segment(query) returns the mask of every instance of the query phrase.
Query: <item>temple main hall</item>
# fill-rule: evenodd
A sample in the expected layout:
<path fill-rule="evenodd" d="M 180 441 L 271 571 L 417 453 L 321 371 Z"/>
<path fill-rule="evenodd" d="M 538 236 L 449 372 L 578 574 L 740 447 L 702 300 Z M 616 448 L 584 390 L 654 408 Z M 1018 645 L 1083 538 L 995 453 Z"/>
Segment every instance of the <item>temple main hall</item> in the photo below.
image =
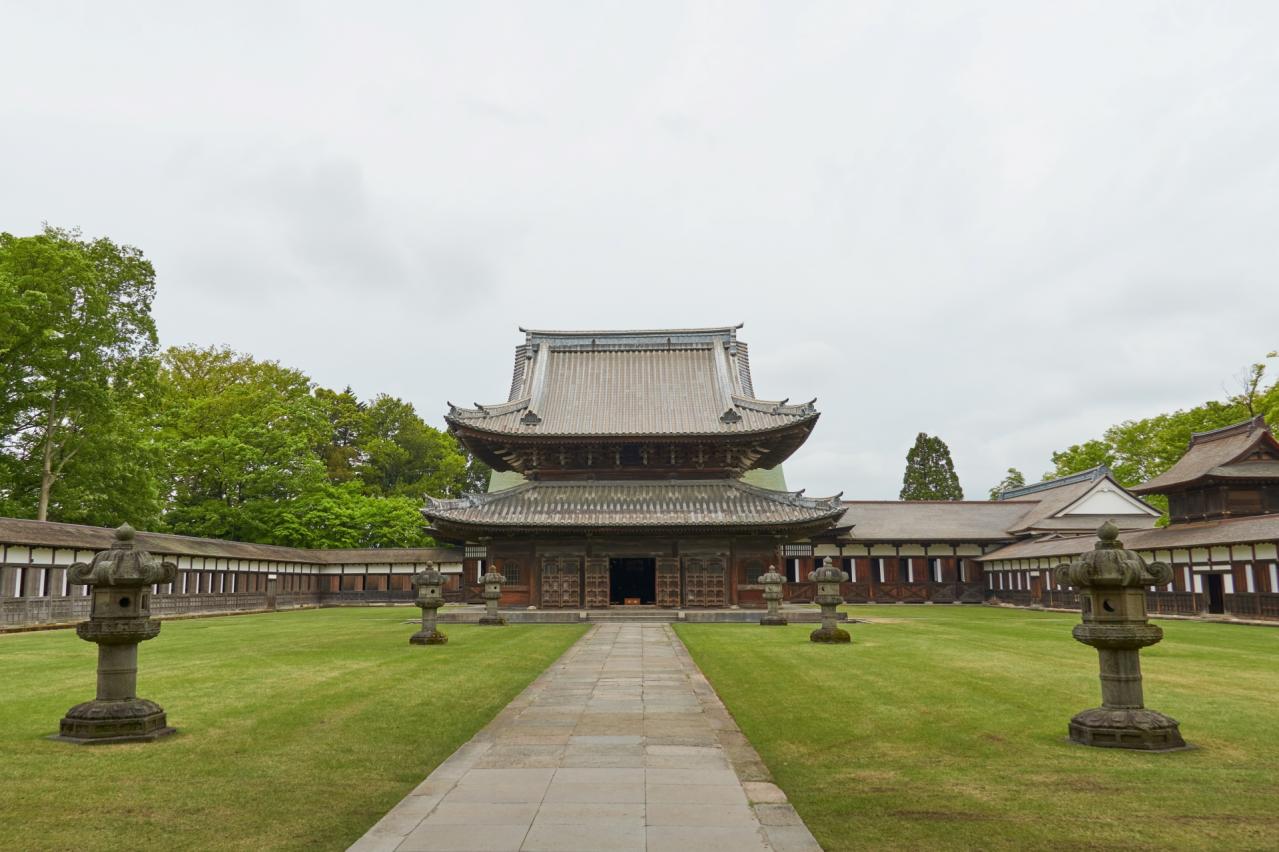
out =
<path fill-rule="evenodd" d="M 838 495 L 817 498 L 785 490 L 780 465 L 804 443 L 820 417 L 813 403 L 764 400 L 755 396 L 747 344 L 737 338 L 738 327 L 628 331 L 524 331 L 525 341 L 516 348 L 510 393 L 506 402 L 450 408 L 445 420 L 460 442 L 495 471 L 489 492 L 451 500 L 431 500 L 423 511 L 437 540 L 465 545 L 468 560 L 494 567 L 506 577 L 502 604 L 560 608 L 591 608 L 630 604 L 670 608 L 732 606 L 769 566 L 780 564 L 784 544 L 835 533 L 845 509 Z"/>

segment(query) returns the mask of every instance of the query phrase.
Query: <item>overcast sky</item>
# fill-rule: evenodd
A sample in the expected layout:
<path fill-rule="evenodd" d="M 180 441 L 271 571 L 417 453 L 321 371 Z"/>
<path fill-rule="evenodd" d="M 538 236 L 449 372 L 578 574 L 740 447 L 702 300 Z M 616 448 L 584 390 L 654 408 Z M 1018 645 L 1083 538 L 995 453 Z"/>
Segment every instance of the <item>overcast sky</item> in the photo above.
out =
<path fill-rule="evenodd" d="M 157 319 L 163 344 L 222 344 L 303 369 L 321 385 L 403 396 L 439 426 L 446 403 L 505 400 L 518 326 L 566 328 L 702 326 L 745 322 L 758 395 L 817 400 L 823 415 L 813 437 L 785 466 L 791 487 L 858 498 L 896 498 L 909 445 L 924 430 L 949 442 L 967 497 L 981 499 L 1011 464 L 1037 480 L 1054 450 L 1097 435 L 1108 425 L 1220 397 L 1243 367 L 1279 344 L 1279 5 L 1273 2 L 741 3 L 370 3 L 64 4 L 0 1 L 0 230 L 31 234 L 45 221 L 139 246 L 158 269 Z"/>

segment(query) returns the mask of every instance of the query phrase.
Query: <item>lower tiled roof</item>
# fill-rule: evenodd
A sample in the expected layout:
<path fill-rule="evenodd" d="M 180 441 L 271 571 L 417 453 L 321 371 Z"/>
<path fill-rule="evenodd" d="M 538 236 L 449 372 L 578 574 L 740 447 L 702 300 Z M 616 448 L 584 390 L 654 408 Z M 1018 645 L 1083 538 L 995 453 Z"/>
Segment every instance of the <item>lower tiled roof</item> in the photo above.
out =
<path fill-rule="evenodd" d="M 451 500 L 430 500 L 423 512 L 429 521 L 471 526 L 498 527 L 606 527 L 733 527 L 808 524 L 837 519 L 844 511 L 838 498 L 807 498 L 798 493 L 773 491 L 731 479 L 713 480 L 529 482 L 506 490 Z"/>
<path fill-rule="evenodd" d="M 1122 532 L 1120 538 L 1126 548 L 1140 551 L 1179 549 L 1265 542 L 1279 542 L 1279 514 L 1263 515 L 1170 525 L 1166 527 Z M 981 561 L 990 561 L 1074 555 L 1093 549 L 1096 542 L 1096 533 L 1067 537 L 1049 537 L 1014 543 L 983 556 Z"/>
<path fill-rule="evenodd" d="M 139 531 L 137 541 L 143 547 L 158 554 L 310 564 L 411 564 L 429 561 L 444 562 L 461 561 L 461 551 L 455 548 L 318 549 L 308 549 Z M 0 518 L 0 543 L 37 547 L 95 550 L 107 549 L 114 539 L 114 530 L 109 528 L 25 519 Z"/>

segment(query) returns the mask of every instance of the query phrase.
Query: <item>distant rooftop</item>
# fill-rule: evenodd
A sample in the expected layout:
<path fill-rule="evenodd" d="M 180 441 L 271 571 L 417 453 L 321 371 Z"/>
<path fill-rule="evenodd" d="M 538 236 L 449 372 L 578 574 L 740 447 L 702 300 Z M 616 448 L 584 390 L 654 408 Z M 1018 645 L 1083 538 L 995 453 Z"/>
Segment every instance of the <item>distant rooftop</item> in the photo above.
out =
<path fill-rule="evenodd" d="M 1110 474 L 1110 470 L 1106 465 L 1102 464 L 1084 471 L 1066 476 L 1039 482 L 1035 484 L 1007 490 L 998 495 L 998 500 L 1010 500 L 1077 483 L 1094 481 Z"/>

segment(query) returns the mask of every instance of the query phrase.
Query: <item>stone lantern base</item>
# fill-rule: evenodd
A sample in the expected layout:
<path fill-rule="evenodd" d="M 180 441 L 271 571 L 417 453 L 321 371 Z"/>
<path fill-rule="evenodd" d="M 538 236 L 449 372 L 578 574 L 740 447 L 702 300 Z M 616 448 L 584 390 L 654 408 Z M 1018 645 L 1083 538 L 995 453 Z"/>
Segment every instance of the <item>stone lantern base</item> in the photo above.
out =
<path fill-rule="evenodd" d="M 176 732 L 175 728 L 168 726 L 165 711 L 153 701 L 137 698 L 118 700 L 94 700 L 76 705 L 70 709 L 60 723 L 60 733 L 50 739 L 79 744 L 104 744 L 155 740 Z"/>
<path fill-rule="evenodd" d="M 813 631 L 810 635 L 810 641 L 814 642 L 831 644 L 840 643 L 851 643 L 851 637 L 849 632 L 837 627 L 822 627 Z"/>
<path fill-rule="evenodd" d="M 1076 714 L 1069 723 L 1069 738 L 1074 742 L 1091 746 L 1156 751 L 1174 750 L 1188 747 L 1180 734 L 1177 720 L 1155 711 L 1143 708 L 1131 709 L 1092 708 Z"/>
<path fill-rule="evenodd" d="M 759 624 L 765 626 L 785 626 L 789 623 L 785 616 L 779 615 L 765 614 L 759 619 Z"/>
<path fill-rule="evenodd" d="M 477 623 L 481 625 L 498 626 L 502 626 L 508 624 L 504 616 L 498 615 L 485 615 L 480 617 Z"/>
<path fill-rule="evenodd" d="M 446 635 L 438 630 L 420 631 L 410 636 L 409 640 L 410 644 L 417 645 L 440 645 L 447 644 L 448 638 Z"/>

